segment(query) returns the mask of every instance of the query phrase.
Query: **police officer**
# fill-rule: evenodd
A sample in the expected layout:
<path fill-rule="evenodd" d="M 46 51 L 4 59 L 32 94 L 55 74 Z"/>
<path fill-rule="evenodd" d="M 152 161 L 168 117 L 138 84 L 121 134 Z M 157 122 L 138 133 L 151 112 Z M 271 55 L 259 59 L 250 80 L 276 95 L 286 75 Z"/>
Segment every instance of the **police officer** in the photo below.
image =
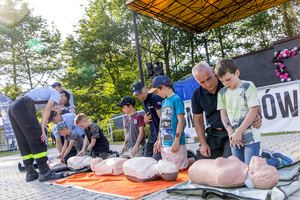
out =
<path fill-rule="evenodd" d="M 62 178 L 62 174 L 57 174 L 51 171 L 47 163 L 48 158 L 47 155 L 46 137 L 45 129 L 52 107 L 64 105 L 65 106 L 69 106 L 69 101 L 70 95 L 65 91 L 61 91 L 59 92 L 51 88 L 42 87 L 40 88 L 33 89 L 20 96 L 13 102 L 9 108 L 8 113 L 15 135 L 17 139 L 26 172 L 26 181 L 28 182 L 37 179 L 41 182 Z M 43 109 L 41 126 L 36 116 L 36 113 Z M 36 160 L 39 169 L 39 173 L 34 169 L 33 164 L 34 159 Z"/>
<path fill-rule="evenodd" d="M 57 91 L 61 91 L 64 90 L 68 92 L 70 96 L 69 104 L 68 108 L 67 106 L 62 106 L 62 110 L 61 115 L 68 113 L 72 113 L 76 114 L 75 112 L 75 108 L 74 101 L 72 93 L 64 88 L 63 87 L 61 83 L 60 82 L 56 82 L 52 84 L 51 87 Z"/>
<path fill-rule="evenodd" d="M 159 130 L 159 123 L 161 111 L 161 104 L 163 100 L 161 97 L 154 93 L 148 93 L 148 91 L 146 87 L 140 82 L 136 82 L 131 85 L 131 91 L 133 92 L 133 96 L 135 96 L 140 99 L 143 100 L 143 109 L 145 113 L 144 119 L 145 123 L 149 123 L 150 129 L 150 137 L 148 141 L 145 146 L 144 152 L 144 156 L 147 157 L 152 157 L 156 159 L 156 160 L 160 160 L 161 158 L 161 153 L 159 152 L 153 152 L 154 146 L 156 142 Z"/>

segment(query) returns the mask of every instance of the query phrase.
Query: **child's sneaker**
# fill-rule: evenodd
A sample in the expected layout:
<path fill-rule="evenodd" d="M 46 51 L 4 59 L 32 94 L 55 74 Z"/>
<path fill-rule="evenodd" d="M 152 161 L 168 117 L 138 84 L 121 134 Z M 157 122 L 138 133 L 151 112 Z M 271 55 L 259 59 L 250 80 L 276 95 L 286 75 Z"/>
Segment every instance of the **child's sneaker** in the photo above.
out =
<path fill-rule="evenodd" d="M 279 150 L 273 150 L 272 153 L 273 157 L 280 158 L 283 160 L 287 161 L 289 164 L 292 164 L 294 161 L 292 158 L 286 155 L 282 152 Z"/>
<path fill-rule="evenodd" d="M 289 162 L 279 157 L 276 158 L 280 161 L 280 165 L 277 167 L 280 168 L 282 167 L 290 164 Z"/>
<path fill-rule="evenodd" d="M 261 157 L 264 158 L 269 159 L 273 157 L 273 156 L 270 150 L 266 149 L 262 149 L 262 152 Z"/>

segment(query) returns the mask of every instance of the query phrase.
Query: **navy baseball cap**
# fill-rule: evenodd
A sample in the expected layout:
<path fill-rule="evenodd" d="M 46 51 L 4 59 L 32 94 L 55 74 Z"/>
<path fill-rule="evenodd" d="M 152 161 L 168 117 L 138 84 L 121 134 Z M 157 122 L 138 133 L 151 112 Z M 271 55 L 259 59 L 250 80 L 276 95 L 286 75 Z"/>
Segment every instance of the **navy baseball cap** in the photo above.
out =
<path fill-rule="evenodd" d="M 121 107 L 125 105 L 133 105 L 134 106 L 135 105 L 135 101 L 132 97 L 126 96 L 122 98 L 121 102 L 116 104 L 116 105 Z"/>
<path fill-rule="evenodd" d="M 58 132 L 62 129 L 66 127 L 67 127 L 67 125 L 65 121 L 63 121 L 59 122 L 56 126 L 56 131 Z"/>
<path fill-rule="evenodd" d="M 48 119 L 48 122 L 46 123 L 48 123 L 52 122 L 54 117 L 56 116 L 57 112 L 53 110 L 51 110 L 50 115 Z"/>
<path fill-rule="evenodd" d="M 136 82 L 132 84 L 130 88 L 133 93 L 133 96 L 135 96 L 140 93 L 142 92 L 142 88 L 144 87 L 144 84 L 140 82 Z"/>
<path fill-rule="evenodd" d="M 67 98 L 67 102 L 63 105 L 66 107 L 69 107 L 70 105 L 69 101 L 70 99 L 70 95 L 66 90 L 62 90 L 58 92 L 60 93 L 64 93 Z"/>
<path fill-rule="evenodd" d="M 160 76 L 156 76 L 156 77 L 152 79 L 152 89 L 148 92 L 151 93 L 152 93 L 156 91 L 157 89 L 158 88 L 162 86 L 169 86 L 171 85 L 171 81 L 170 81 L 169 77 L 161 75 Z"/>

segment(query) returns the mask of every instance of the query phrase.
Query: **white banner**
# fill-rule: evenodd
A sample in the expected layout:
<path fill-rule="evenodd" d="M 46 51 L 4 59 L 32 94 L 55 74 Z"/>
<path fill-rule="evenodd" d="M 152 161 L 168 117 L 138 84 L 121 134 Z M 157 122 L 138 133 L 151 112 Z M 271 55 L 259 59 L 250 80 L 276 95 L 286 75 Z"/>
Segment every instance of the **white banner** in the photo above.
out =
<path fill-rule="evenodd" d="M 262 125 L 260 129 L 262 133 L 266 133 L 288 131 L 300 131 L 299 103 L 299 81 L 295 81 L 289 83 L 279 84 L 258 88 L 258 95 L 261 106 L 263 119 L 262 121 Z"/>
<path fill-rule="evenodd" d="M 300 131 L 299 101 L 299 87 L 300 81 L 295 81 L 287 83 L 266 86 L 258 88 L 258 95 L 261 106 L 262 114 L 262 125 L 260 129 L 262 133 L 267 133 L 289 131 Z M 191 100 L 186 100 L 188 101 L 184 101 L 185 109 L 185 129 L 186 137 L 197 137 L 196 130 L 195 132 L 194 122 L 191 105 Z M 205 116 L 205 113 L 203 113 L 205 125 L 207 127 Z"/>

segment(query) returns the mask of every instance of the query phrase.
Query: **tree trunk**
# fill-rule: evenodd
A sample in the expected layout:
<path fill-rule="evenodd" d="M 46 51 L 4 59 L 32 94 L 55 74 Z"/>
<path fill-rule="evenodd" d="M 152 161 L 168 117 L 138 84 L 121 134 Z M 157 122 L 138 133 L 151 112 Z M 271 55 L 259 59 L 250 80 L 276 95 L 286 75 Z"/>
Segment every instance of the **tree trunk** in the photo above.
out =
<path fill-rule="evenodd" d="M 223 49 L 222 36 L 220 27 L 217 28 L 218 34 L 218 35 L 220 46 L 222 58 L 225 58 L 224 50 Z"/>
<path fill-rule="evenodd" d="M 281 5 L 283 6 L 283 20 L 285 29 L 285 33 L 290 37 L 292 37 L 294 34 L 293 30 L 292 25 L 290 22 L 290 18 L 289 20 L 288 15 L 287 8 L 288 10 L 288 4 L 286 3 Z"/>
<path fill-rule="evenodd" d="M 17 72 L 16 68 L 15 53 L 13 40 L 11 45 L 12 53 L 12 57 L 13 73 L 13 78 L 14 88 L 16 92 L 18 91 L 17 84 Z"/>

